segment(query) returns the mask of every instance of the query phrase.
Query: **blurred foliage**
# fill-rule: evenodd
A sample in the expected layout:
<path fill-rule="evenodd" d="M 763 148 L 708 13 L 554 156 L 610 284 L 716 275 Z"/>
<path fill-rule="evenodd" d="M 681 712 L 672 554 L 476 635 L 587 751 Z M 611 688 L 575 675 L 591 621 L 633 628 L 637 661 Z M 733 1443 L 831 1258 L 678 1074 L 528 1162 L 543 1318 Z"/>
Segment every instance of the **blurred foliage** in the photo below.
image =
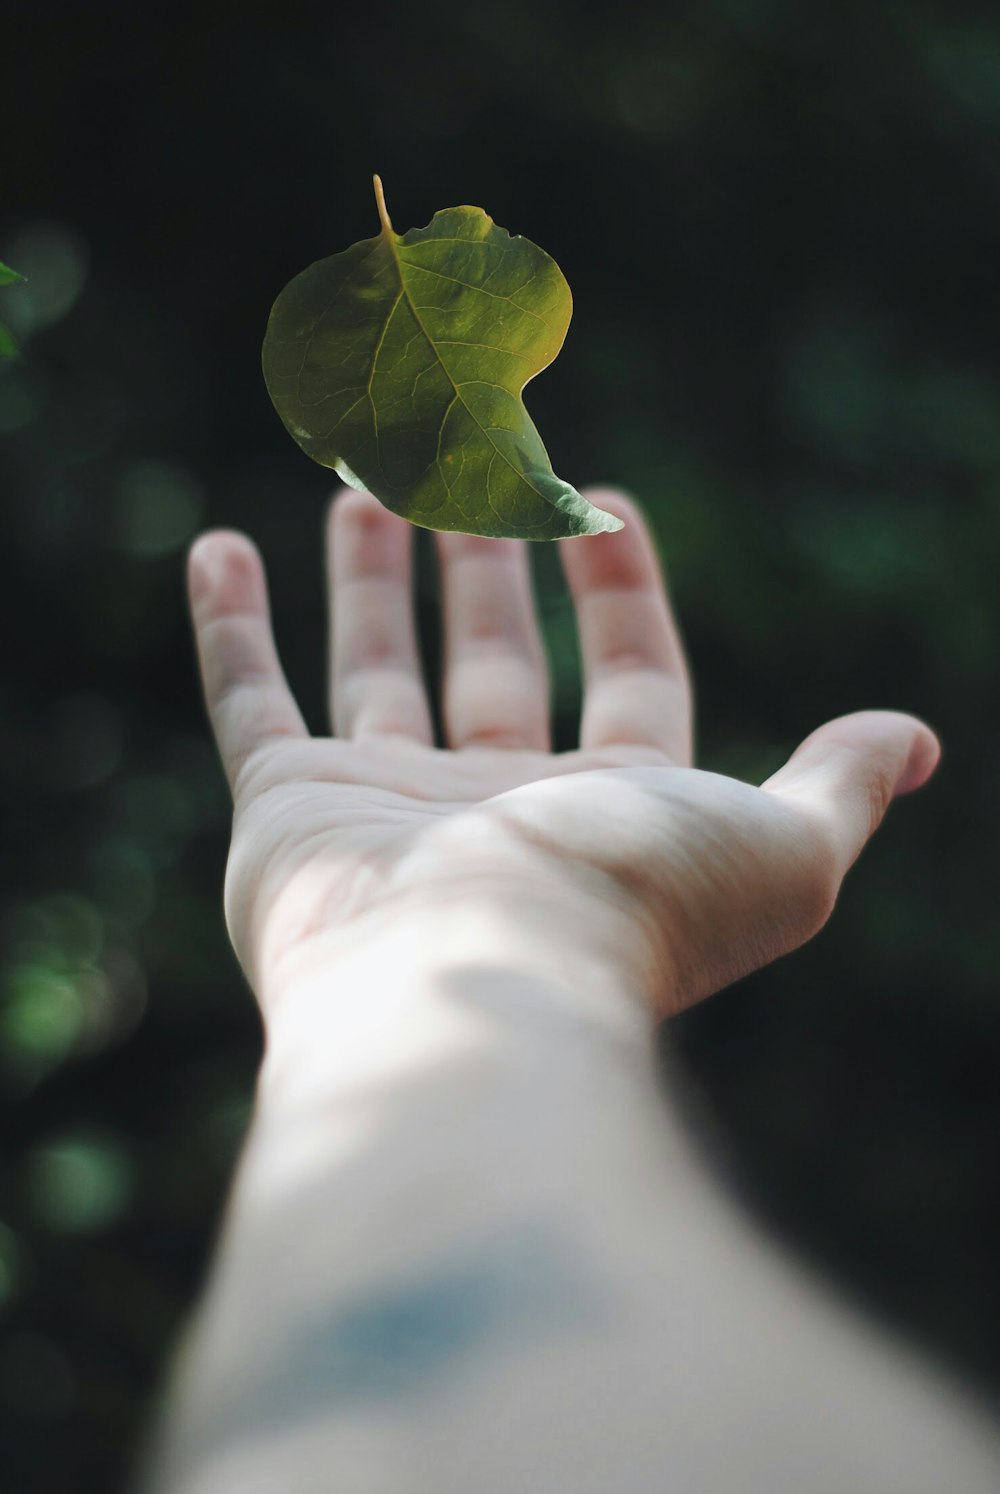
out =
<path fill-rule="evenodd" d="M 0 322 L 0 359 L 15 358 L 18 353 L 17 346 L 11 334 L 4 324 Z M 23 277 L 6 265 L 0 262 L 0 287 L 20 281 Z"/>
<path fill-rule="evenodd" d="M 255 535 L 271 569 L 279 644 L 309 720 L 322 726 L 323 608 L 318 537 L 327 484 L 274 421 L 258 366 L 259 341 L 274 294 L 300 266 L 370 232 L 370 171 L 389 180 L 398 222 L 423 223 L 441 202 L 473 202 L 547 246 L 574 287 L 576 315 L 560 362 L 528 395 L 557 469 L 575 484 L 616 480 L 638 493 L 654 516 L 698 677 L 703 764 L 758 780 L 820 719 L 858 706 L 898 706 L 923 714 L 943 733 L 946 760 L 933 788 L 896 810 L 851 877 L 832 925 L 812 946 L 691 1013 L 673 1031 L 751 1197 L 783 1231 L 944 1360 L 994 1389 L 1000 1385 L 996 1134 L 998 1115 L 996 654 L 1000 628 L 1000 311 L 994 289 L 1000 221 L 1000 17 L 960 2 L 685 0 L 604 8 L 523 0 L 427 0 L 418 8 L 263 1 L 237 22 L 226 7 L 74 5 L 21 9 L 0 56 L 0 100 L 19 150 L 6 163 L 0 254 L 28 277 L 3 306 L 24 357 L 0 368 L 8 644 L 0 704 L 4 861 L 0 901 L 0 1033 L 5 1148 L 0 1169 L 0 1393 L 6 1486 L 22 1491 L 113 1490 L 181 1315 L 196 1288 L 248 1107 L 259 1024 L 226 945 L 219 901 L 229 807 L 197 699 L 181 586 L 182 550 L 201 524 L 236 524 Z M 572 742 L 579 679 L 572 620 L 551 553 L 534 556 L 552 658 L 560 745 Z M 439 628 L 428 536 L 420 536 L 419 603 L 428 669 L 437 671 Z"/>

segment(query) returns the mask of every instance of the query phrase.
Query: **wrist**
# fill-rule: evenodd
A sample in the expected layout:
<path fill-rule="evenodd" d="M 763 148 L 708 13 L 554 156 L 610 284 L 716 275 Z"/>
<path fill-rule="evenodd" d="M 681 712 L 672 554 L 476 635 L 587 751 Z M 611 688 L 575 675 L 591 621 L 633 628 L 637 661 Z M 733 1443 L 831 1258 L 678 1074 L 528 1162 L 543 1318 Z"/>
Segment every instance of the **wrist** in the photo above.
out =
<path fill-rule="evenodd" d="M 652 1053 L 654 1023 L 646 989 L 631 956 L 628 935 L 617 909 L 594 910 L 588 921 L 527 882 L 519 892 L 476 889 L 465 880 L 450 893 L 374 911 L 355 925 L 348 939 L 342 930 L 315 938 L 284 965 L 265 993 L 267 1044 L 260 1082 L 262 1097 L 305 1103 L 307 1097 L 361 1084 L 373 1076 L 399 1076 L 441 1061 L 515 1059 L 523 1045 L 564 1047 L 568 1039 L 618 1045 L 635 1052 Z"/>

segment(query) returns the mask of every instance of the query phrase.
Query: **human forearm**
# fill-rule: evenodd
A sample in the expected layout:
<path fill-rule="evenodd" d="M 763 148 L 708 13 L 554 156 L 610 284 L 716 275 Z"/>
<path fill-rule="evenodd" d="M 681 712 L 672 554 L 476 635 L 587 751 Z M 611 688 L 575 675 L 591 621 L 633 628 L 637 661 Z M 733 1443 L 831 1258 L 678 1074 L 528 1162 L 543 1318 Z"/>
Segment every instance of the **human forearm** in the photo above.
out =
<path fill-rule="evenodd" d="M 819 1469 L 833 1456 L 831 1488 L 887 1489 L 905 1472 L 910 1489 L 931 1489 L 945 1467 L 963 1467 L 963 1490 L 989 1489 L 989 1454 L 921 1377 L 835 1308 L 750 1227 L 705 1170 L 672 1104 L 660 1094 L 645 1011 L 581 930 L 574 941 L 537 944 L 524 920 L 469 905 L 406 922 L 289 990 L 262 1072 L 256 1116 L 236 1184 L 213 1281 L 180 1370 L 159 1489 L 196 1494 L 344 1488 L 353 1494 L 542 1491 L 748 1490 L 825 1487 Z"/>
<path fill-rule="evenodd" d="M 213 1279 L 178 1373 L 167 1444 L 170 1478 L 233 1478 L 228 1458 L 294 1460 L 305 1489 L 315 1463 L 287 1451 L 286 1436 L 301 1448 L 307 1429 L 331 1443 L 318 1466 L 331 1476 L 355 1426 L 378 1413 L 382 1436 L 393 1446 L 417 1399 L 447 1434 L 449 1388 L 472 1373 L 506 1375 L 522 1356 L 577 1339 L 600 1308 L 602 1267 L 587 1261 L 613 1218 L 630 1215 L 624 1196 L 645 1186 L 636 1169 L 657 1097 L 651 1023 L 638 992 L 626 989 L 582 931 L 563 943 L 522 915 L 507 917 L 497 903 L 466 901 L 447 913 L 425 910 L 327 964 L 311 962 L 279 996 L 260 1080 L 255 1116 L 235 1185 Z M 386 1481 L 385 1488 L 423 1490 L 424 1483 Z"/>

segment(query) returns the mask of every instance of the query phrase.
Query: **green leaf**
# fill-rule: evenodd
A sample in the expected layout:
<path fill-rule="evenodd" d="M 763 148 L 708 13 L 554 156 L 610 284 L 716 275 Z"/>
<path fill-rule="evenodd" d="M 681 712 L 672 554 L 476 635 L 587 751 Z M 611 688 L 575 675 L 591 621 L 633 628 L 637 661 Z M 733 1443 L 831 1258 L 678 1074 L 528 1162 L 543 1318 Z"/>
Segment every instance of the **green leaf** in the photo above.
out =
<path fill-rule="evenodd" d="M 482 209 L 464 206 L 439 211 L 426 228 L 395 234 L 375 177 L 382 233 L 307 268 L 286 286 L 272 308 L 263 347 L 264 375 L 271 398 L 288 430 L 308 455 L 413 523 L 429 529 L 538 540 L 619 530 L 623 521 L 594 507 L 553 472 L 543 443 L 520 398 L 526 382 L 552 362 L 563 344 L 573 308 L 570 289 L 554 260 L 534 244 L 495 225 Z"/>
<path fill-rule="evenodd" d="M 18 347 L 8 329 L 0 322 L 0 359 L 18 358 L 20 356 Z M 0 261 L 0 286 L 23 281 L 24 277 Z"/>

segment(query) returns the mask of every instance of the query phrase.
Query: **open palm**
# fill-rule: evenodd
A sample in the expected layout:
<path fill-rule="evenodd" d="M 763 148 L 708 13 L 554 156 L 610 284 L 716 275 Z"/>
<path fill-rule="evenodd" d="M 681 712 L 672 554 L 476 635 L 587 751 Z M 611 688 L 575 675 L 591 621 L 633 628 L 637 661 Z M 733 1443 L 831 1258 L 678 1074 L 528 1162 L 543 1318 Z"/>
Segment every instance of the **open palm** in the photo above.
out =
<path fill-rule="evenodd" d="M 686 665 L 651 538 L 637 504 L 617 493 L 591 491 L 590 500 L 626 519 L 623 531 L 559 542 L 574 603 L 586 682 L 579 751 L 551 752 L 548 682 L 524 542 L 437 534 L 445 625 L 443 697 L 446 746 L 437 748 L 416 643 L 411 589 L 412 527 L 365 494 L 344 490 L 333 502 L 328 533 L 332 738 L 310 738 L 282 674 L 271 632 L 262 564 L 247 538 L 224 530 L 202 536 L 190 553 L 189 582 L 206 701 L 236 805 L 225 905 L 234 947 L 266 1010 L 295 968 L 361 932 L 377 934 L 401 910 L 485 896 L 558 924 L 575 939 L 612 943 L 662 1017 L 807 940 L 827 920 L 843 877 L 895 795 L 920 786 L 932 773 L 940 750 L 930 729 L 912 717 L 885 711 L 860 712 L 820 727 L 762 789 L 691 767 L 691 697 Z"/>

